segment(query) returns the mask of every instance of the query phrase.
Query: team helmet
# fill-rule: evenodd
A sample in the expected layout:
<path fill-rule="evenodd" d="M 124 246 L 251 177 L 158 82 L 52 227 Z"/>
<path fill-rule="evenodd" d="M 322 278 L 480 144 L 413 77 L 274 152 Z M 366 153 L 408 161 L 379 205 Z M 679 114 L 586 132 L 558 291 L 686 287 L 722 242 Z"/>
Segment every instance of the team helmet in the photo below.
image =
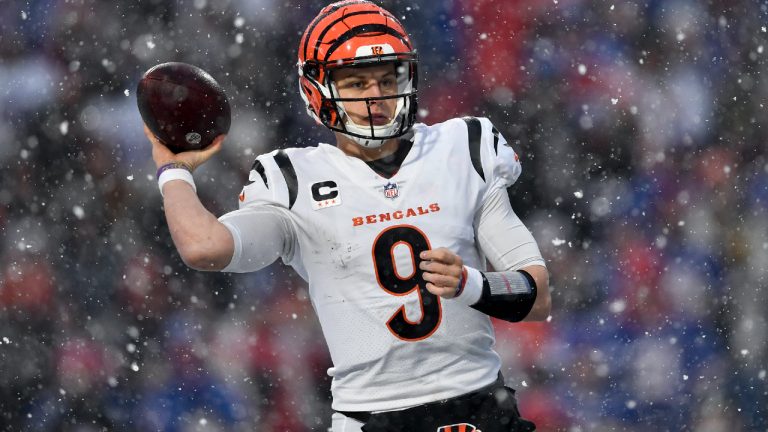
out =
<path fill-rule="evenodd" d="M 322 9 L 306 29 L 299 44 L 298 65 L 300 92 L 310 116 L 331 130 L 346 134 L 362 147 L 375 148 L 381 146 L 385 141 L 406 134 L 415 122 L 417 107 L 417 57 L 408 36 L 400 22 L 388 11 L 367 0 L 344 0 L 329 5 Z M 331 78 L 331 73 L 334 69 L 377 65 L 386 63 L 395 63 L 398 91 L 393 95 L 363 98 L 341 98 Z M 384 125 L 374 125 L 369 114 L 369 124 L 356 124 L 345 113 L 344 102 L 365 101 L 369 111 L 373 101 L 397 98 L 395 113 L 391 121 Z"/>

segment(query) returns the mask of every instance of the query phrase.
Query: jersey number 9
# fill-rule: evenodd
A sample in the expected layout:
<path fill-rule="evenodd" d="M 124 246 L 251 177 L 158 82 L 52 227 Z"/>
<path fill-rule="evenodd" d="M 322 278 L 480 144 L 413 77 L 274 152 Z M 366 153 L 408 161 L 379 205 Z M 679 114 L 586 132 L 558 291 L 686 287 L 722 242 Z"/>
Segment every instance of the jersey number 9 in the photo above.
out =
<path fill-rule="evenodd" d="M 440 298 L 430 293 L 426 288 L 426 284 L 419 269 L 420 259 L 420 253 L 431 248 L 426 235 L 416 227 L 409 225 L 396 225 L 388 228 L 381 232 L 373 243 L 373 260 L 375 274 L 380 287 L 390 294 L 397 296 L 404 296 L 417 291 L 422 314 L 418 321 L 411 321 L 406 317 L 405 306 L 401 306 L 388 320 L 387 325 L 391 332 L 400 339 L 407 341 L 418 341 L 429 337 L 439 326 L 441 319 L 441 309 Z M 410 248 L 413 268 L 413 272 L 405 278 L 397 272 L 395 260 L 394 250 L 399 244 Z"/>

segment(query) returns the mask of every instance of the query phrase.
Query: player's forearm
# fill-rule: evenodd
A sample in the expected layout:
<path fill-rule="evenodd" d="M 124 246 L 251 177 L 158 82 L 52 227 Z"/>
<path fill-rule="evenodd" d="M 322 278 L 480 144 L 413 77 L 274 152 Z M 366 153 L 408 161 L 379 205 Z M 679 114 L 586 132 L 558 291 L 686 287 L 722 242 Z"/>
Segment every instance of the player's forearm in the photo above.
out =
<path fill-rule="evenodd" d="M 493 317 L 511 322 L 528 321 L 539 321 L 546 320 L 550 313 L 551 303 L 548 285 L 548 275 L 545 266 L 533 265 L 516 270 L 509 270 L 497 272 L 483 272 L 470 267 L 464 266 L 466 276 L 461 278 L 455 296 L 458 301 L 468 305 L 477 310 Z"/>
<path fill-rule="evenodd" d="M 223 269 L 231 260 L 234 250 L 234 244 L 229 230 L 211 213 L 204 207 L 190 185 L 182 181 L 170 181 L 163 186 L 164 205 L 166 218 L 172 238 L 181 257 L 188 266 L 200 270 L 214 271 Z"/>

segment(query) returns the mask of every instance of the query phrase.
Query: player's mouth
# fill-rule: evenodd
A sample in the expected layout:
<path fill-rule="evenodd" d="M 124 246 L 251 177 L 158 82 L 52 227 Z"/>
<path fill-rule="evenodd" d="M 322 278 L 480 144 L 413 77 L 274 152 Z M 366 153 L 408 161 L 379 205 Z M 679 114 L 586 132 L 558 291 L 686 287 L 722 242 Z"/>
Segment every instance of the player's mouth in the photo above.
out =
<path fill-rule="evenodd" d="M 366 121 L 373 124 L 375 126 L 380 126 L 388 124 L 390 121 L 389 117 L 385 115 L 381 114 L 374 114 L 366 118 Z"/>

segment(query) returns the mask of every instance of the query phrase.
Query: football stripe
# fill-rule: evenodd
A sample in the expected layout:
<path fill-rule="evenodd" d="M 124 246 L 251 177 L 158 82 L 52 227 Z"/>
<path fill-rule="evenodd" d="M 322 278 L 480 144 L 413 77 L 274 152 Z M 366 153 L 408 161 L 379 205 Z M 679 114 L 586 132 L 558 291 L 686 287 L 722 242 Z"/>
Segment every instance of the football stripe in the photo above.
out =
<path fill-rule="evenodd" d="M 367 10 L 365 11 L 360 11 L 347 14 L 343 15 L 330 23 L 325 27 L 317 38 L 318 42 L 315 46 L 313 58 L 318 58 L 318 53 L 322 42 L 327 33 L 339 22 L 348 18 L 352 16 L 361 15 L 376 14 L 380 13 L 376 11 Z"/>
<path fill-rule="evenodd" d="M 499 131 L 493 125 L 492 130 L 492 131 L 494 139 L 494 150 L 495 154 L 498 154 L 497 148 L 499 139 Z"/>
<path fill-rule="evenodd" d="M 324 58 L 326 62 L 332 53 L 339 47 L 354 37 L 366 33 L 379 33 L 391 35 L 397 38 L 406 46 L 410 46 L 409 42 L 403 36 L 400 32 L 384 24 L 365 24 L 353 28 L 340 36 L 328 49 Z"/>
<path fill-rule="evenodd" d="M 481 141 L 482 127 L 479 119 L 472 117 L 465 117 L 462 119 L 466 122 L 468 131 L 468 142 L 471 160 L 473 166 L 475 170 L 485 182 L 485 180 L 482 165 L 480 147 Z"/>
<path fill-rule="evenodd" d="M 359 1 L 351 1 L 342 3 L 338 3 L 325 13 L 317 16 L 312 22 L 306 31 L 304 37 L 306 38 L 303 42 L 303 58 L 306 59 L 307 57 L 307 53 L 312 33 L 317 25 L 327 17 L 335 12 L 340 8 L 356 4 L 363 4 L 369 2 L 365 0 Z M 317 46 L 322 42 L 322 38 L 317 38 Z"/>
<path fill-rule="evenodd" d="M 284 150 L 280 150 L 275 154 L 274 159 L 281 171 L 286 182 L 289 194 L 289 203 L 288 208 L 291 209 L 296 200 L 298 189 L 298 184 L 296 172 L 287 154 Z"/>

